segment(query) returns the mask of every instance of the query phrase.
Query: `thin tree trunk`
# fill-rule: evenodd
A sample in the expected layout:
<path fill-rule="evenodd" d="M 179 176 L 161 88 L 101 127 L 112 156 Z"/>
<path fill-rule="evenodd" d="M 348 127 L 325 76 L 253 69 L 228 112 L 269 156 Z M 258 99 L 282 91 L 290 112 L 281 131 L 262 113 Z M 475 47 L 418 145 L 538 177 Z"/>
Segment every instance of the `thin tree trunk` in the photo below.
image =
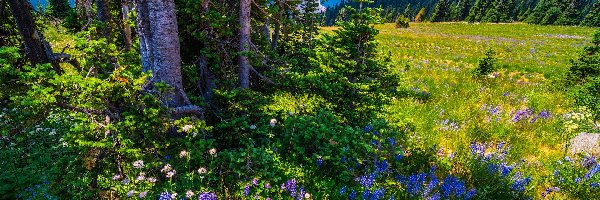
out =
<path fill-rule="evenodd" d="M 181 68 L 180 45 L 179 41 L 175 5 L 174 0 L 140 0 L 138 7 L 138 12 L 140 23 L 140 42 L 145 44 L 141 47 L 141 51 L 144 71 L 152 70 L 153 77 L 150 83 L 155 83 L 162 82 L 174 88 L 174 90 L 166 92 L 161 98 L 164 104 L 168 107 L 179 107 L 191 104 L 183 90 L 182 81 Z"/>
<path fill-rule="evenodd" d="M 246 55 L 249 51 L 250 39 L 250 0 L 240 0 L 240 26 L 239 51 L 243 54 L 239 56 L 239 72 L 238 76 L 239 80 L 240 88 L 250 88 L 250 80 L 249 76 L 250 70 L 250 64 L 248 56 Z"/>
<path fill-rule="evenodd" d="M 139 0 L 136 5 L 137 15 L 137 31 L 139 36 L 140 44 L 140 50 L 142 62 L 142 71 L 146 72 L 147 71 L 153 70 L 153 64 L 154 56 L 151 50 L 150 44 L 152 44 L 152 39 L 150 29 L 150 24 L 148 14 L 148 9 L 147 5 L 146 0 Z"/>
<path fill-rule="evenodd" d="M 91 0 L 82 0 L 79 2 L 83 3 L 84 13 L 85 11 L 85 17 L 87 20 L 86 24 L 82 27 L 82 30 L 88 29 L 87 28 L 90 24 L 91 26 L 92 21 L 93 21 L 91 13 Z"/>
<path fill-rule="evenodd" d="M 262 28 L 262 31 L 265 38 L 265 42 L 268 44 L 271 43 L 270 40 L 270 36 L 269 21 L 267 17 L 265 20 L 265 22 Z"/>
<path fill-rule="evenodd" d="M 277 15 L 277 19 L 275 22 L 274 26 L 274 30 L 271 41 L 271 47 L 273 50 L 277 48 L 280 33 L 282 17 L 283 15 L 283 11 L 284 7 L 281 1 L 282 0 L 276 0 L 277 5 L 278 3 L 279 9 Z"/>
<path fill-rule="evenodd" d="M 124 48 L 125 50 L 129 50 L 131 47 L 132 43 L 131 28 L 129 25 L 129 1 L 127 0 L 122 0 L 121 4 L 122 12 L 122 19 L 124 44 Z"/>
<path fill-rule="evenodd" d="M 199 94 L 204 98 L 204 102 L 208 104 L 212 96 L 212 90 L 216 88 L 215 77 L 211 71 L 208 65 L 208 59 L 206 55 L 200 55 L 198 62 L 198 69 L 199 77 L 198 86 Z M 201 11 L 204 15 L 208 12 L 209 0 L 203 0 L 201 6 Z M 206 49 L 207 45 L 206 42 L 202 42 L 202 47 Z"/>

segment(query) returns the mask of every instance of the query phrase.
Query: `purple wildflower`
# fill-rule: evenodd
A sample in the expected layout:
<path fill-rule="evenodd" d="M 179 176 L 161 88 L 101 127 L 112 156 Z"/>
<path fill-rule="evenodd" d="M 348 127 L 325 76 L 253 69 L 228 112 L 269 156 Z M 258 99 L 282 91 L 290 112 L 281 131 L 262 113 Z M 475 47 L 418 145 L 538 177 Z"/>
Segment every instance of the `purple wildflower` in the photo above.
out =
<path fill-rule="evenodd" d="M 356 191 L 354 190 L 352 190 L 349 195 L 348 199 L 350 200 L 354 200 L 356 197 Z"/>
<path fill-rule="evenodd" d="M 366 188 L 370 188 L 373 184 L 375 180 L 375 175 L 373 174 L 368 174 L 370 175 L 365 175 L 358 178 L 355 180 L 358 182 L 364 187 Z"/>
<path fill-rule="evenodd" d="M 210 192 L 206 192 L 199 194 L 199 196 L 198 200 L 217 200 L 217 198 L 215 194 L 211 192 L 209 193 Z"/>
<path fill-rule="evenodd" d="M 172 196 L 173 195 L 167 192 L 164 192 L 160 194 L 159 199 L 160 200 L 173 200 Z"/>
<path fill-rule="evenodd" d="M 244 196 L 248 196 L 250 193 L 250 186 L 249 185 L 245 185 L 244 190 L 243 189 Z"/>

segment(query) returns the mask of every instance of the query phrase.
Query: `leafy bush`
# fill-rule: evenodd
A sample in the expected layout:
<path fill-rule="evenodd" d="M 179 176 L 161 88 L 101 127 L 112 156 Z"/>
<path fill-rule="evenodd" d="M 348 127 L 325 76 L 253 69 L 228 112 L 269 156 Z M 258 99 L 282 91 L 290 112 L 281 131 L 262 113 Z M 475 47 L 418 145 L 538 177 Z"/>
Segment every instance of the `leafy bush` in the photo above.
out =
<path fill-rule="evenodd" d="M 409 26 L 409 24 L 410 20 L 406 17 L 404 15 L 400 15 L 400 17 L 399 15 L 395 22 L 395 27 L 398 28 L 408 28 Z"/>

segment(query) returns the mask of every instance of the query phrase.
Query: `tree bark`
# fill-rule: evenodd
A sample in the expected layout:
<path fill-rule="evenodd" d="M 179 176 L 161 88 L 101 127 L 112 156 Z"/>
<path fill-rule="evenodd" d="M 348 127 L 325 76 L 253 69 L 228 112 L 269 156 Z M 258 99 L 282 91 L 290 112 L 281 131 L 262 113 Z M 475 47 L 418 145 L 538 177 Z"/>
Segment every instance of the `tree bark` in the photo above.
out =
<path fill-rule="evenodd" d="M 110 37 L 110 28 L 109 24 L 110 18 L 110 11 L 109 9 L 107 0 L 96 0 L 97 16 L 97 20 L 103 23 L 104 27 L 105 26 L 102 31 L 106 39 Z"/>
<path fill-rule="evenodd" d="M 130 10 L 129 1 L 127 0 L 122 0 L 121 4 L 122 12 L 122 21 L 123 29 L 124 49 L 128 51 L 131 47 L 132 43 L 131 28 L 129 25 L 129 8 Z"/>
<path fill-rule="evenodd" d="M 239 57 L 239 73 L 238 75 L 240 88 L 250 88 L 250 80 L 249 76 L 250 70 L 250 64 L 248 56 L 246 55 L 249 51 L 250 39 L 250 6 L 251 0 L 240 0 L 240 26 L 239 51 L 242 53 Z"/>
<path fill-rule="evenodd" d="M 48 63 L 52 62 L 51 61 L 52 51 L 49 45 L 45 41 L 41 33 L 39 33 L 35 26 L 34 20 L 30 10 L 32 10 L 31 6 L 27 1 L 23 0 L 8 0 L 9 6 L 24 44 L 25 50 L 26 55 L 30 61 L 32 65 Z M 53 64 L 53 66 L 57 72 L 61 72 L 59 64 Z"/>
<path fill-rule="evenodd" d="M 277 18 L 274 25 L 274 30 L 271 41 L 271 47 L 273 50 L 277 48 L 280 33 L 282 17 L 283 17 L 283 12 L 284 7 L 281 1 L 282 0 L 276 0 L 277 5 L 278 3 L 279 9 L 277 14 Z"/>
<path fill-rule="evenodd" d="M 174 88 L 174 89 L 163 94 L 161 99 L 166 106 L 171 108 L 189 105 L 190 103 L 183 89 L 182 82 L 181 68 L 180 45 L 179 41 L 175 5 L 174 0 L 141 0 L 138 4 L 138 13 L 140 40 L 143 70 L 145 71 L 152 70 L 153 77 L 150 83 L 155 83 L 162 82 Z"/>

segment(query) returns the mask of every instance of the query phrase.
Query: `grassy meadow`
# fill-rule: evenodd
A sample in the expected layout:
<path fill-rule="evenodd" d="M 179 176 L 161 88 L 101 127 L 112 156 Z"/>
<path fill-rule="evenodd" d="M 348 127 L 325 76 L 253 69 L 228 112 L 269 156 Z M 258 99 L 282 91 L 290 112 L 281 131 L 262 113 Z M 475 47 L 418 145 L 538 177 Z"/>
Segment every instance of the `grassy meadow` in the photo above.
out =
<path fill-rule="evenodd" d="M 465 153 L 471 141 L 494 143 L 505 142 L 511 146 L 510 159 L 516 162 L 522 159 L 528 164 L 528 168 L 534 177 L 541 177 L 553 173 L 543 167 L 546 160 L 558 160 L 565 156 L 565 143 L 578 131 L 564 127 L 564 115 L 575 111 L 573 103 L 560 85 L 560 80 L 568 69 L 571 59 L 575 59 L 584 45 L 588 43 L 594 29 L 582 27 L 541 26 L 524 24 L 414 23 L 407 29 L 396 29 L 393 24 L 384 24 L 376 26 L 380 33 L 377 39 L 382 52 L 391 54 L 392 60 L 399 70 L 403 71 L 403 82 L 407 89 L 422 94 L 419 98 L 407 98 L 397 99 L 387 110 L 386 119 L 399 126 L 409 127 L 413 130 L 412 140 L 425 147 L 437 144 L 441 146 L 440 154 Z M 471 72 L 475 67 L 487 48 L 496 51 L 497 65 L 497 73 L 482 80 L 473 78 Z M 549 114 L 547 117 L 517 116 L 520 111 Z M 542 180 L 533 178 L 538 181 L 535 190 L 540 190 L 544 188 Z"/>

